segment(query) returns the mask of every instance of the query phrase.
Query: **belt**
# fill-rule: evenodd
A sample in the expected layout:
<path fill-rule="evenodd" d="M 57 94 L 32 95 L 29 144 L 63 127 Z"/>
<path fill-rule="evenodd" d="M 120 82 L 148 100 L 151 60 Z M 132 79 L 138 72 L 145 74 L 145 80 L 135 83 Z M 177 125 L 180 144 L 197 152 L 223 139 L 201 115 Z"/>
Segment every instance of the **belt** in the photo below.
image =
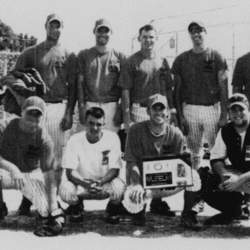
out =
<path fill-rule="evenodd" d="M 137 108 L 141 107 L 146 108 L 147 108 L 147 105 L 145 104 L 136 103 L 132 103 L 132 107 Z"/>
<path fill-rule="evenodd" d="M 213 106 L 217 103 L 213 103 L 201 104 L 196 104 L 188 102 L 186 102 L 186 104 L 191 105 L 204 106 Z"/>
<path fill-rule="evenodd" d="M 67 101 L 62 100 L 60 101 L 46 101 L 46 103 L 56 104 L 59 103 L 63 103 Z"/>

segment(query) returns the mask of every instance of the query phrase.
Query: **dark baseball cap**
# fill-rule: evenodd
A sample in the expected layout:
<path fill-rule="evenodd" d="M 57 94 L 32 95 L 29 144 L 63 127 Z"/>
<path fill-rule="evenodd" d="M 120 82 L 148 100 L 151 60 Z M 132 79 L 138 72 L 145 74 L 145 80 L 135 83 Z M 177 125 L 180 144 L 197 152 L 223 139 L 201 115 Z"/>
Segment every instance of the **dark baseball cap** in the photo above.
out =
<path fill-rule="evenodd" d="M 193 28 L 193 27 L 197 27 L 197 26 L 205 31 L 206 31 L 205 26 L 202 22 L 198 21 L 194 21 L 190 23 L 188 27 L 188 31 L 190 32 Z"/>
<path fill-rule="evenodd" d="M 159 94 L 155 94 L 155 95 L 150 96 L 148 100 L 148 108 L 150 108 L 157 103 L 163 104 L 166 109 L 168 105 L 167 106 L 167 101 L 166 97 Z"/>
<path fill-rule="evenodd" d="M 101 27 L 105 27 L 108 28 L 112 33 L 112 29 L 110 24 L 107 20 L 102 18 L 102 19 L 97 20 L 95 24 L 95 26 L 93 31 L 95 34 L 95 31 Z"/>
<path fill-rule="evenodd" d="M 25 111 L 33 110 L 37 110 L 41 112 L 43 114 L 44 114 L 46 107 L 46 105 L 44 101 L 40 98 L 36 96 L 32 96 L 32 97 L 27 98 L 24 103 L 22 107 L 22 110 L 27 110 Z"/>
<path fill-rule="evenodd" d="M 61 18 L 58 14 L 53 13 L 53 14 L 48 15 L 47 19 L 46 20 L 46 25 L 51 22 L 54 21 L 58 21 L 60 24 L 62 28 L 63 26 L 63 22 Z"/>
<path fill-rule="evenodd" d="M 245 109 L 249 109 L 249 103 L 247 97 L 243 94 L 239 93 L 235 93 L 232 97 L 229 98 L 229 101 L 228 108 L 232 108 L 234 105 L 238 105 Z"/>

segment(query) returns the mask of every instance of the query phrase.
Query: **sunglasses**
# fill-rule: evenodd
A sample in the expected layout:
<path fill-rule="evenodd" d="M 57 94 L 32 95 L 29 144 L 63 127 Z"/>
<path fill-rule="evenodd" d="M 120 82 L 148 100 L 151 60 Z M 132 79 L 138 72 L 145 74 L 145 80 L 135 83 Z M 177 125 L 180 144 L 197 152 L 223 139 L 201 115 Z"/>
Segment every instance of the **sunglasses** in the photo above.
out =
<path fill-rule="evenodd" d="M 190 30 L 190 34 L 195 35 L 193 34 L 197 34 L 195 33 L 199 34 L 203 32 L 203 29 L 192 29 L 194 30 Z"/>
<path fill-rule="evenodd" d="M 28 112 L 27 110 L 27 115 L 30 116 L 38 118 L 38 117 L 42 116 L 42 113 L 40 111 L 36 110 L 29 110 Z"/>

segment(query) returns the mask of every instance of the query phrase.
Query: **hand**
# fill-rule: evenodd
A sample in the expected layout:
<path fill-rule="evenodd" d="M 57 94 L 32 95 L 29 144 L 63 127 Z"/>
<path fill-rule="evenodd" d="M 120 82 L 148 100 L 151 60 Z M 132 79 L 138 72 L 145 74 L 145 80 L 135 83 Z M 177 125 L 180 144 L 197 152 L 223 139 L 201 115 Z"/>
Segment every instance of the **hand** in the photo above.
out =
<path fill-rule="evenodd" d="M 64 131 L 71 129 L 73 122 L 73 115 L 69 113 L 66 113 L 63 118 L 61 122 L 61 129 Z"/>
<path fill-rule="evenodd" d="M 114 116 L 113 121 L 115 126 L 120 126 L 123 122 L 123 115 L 122 110 L 120 106 L 120 104 L 117 108 L 116 112 Z"/>
<path fill-rule="evenodd" d="M 93 194 L 97 194 L 103 191 L 102 187 L 98 181 L 94 181 L 90 186 L 90 187 L 89 191 Z"/>
<path fill-rule="evenodd" d="M 223 175 L 223 176 L 228 179 L 226 180 L 222 183 L 223 190 L 231 192 L 236 190 L 237 188 L 243 184 L 243 182 L 240 177 L 236 175 L 231 173 L 228 173 Z"/>
<path fill-rule="evenodd" d="M 126 134 L 128 134 L 130 128 L 134 123 L 131 121 L 127 122 L 124 122 L 124 129 Z"/>
<path fill-rule="evenodd" d="M 228 123 L 227 121 L 227 117 L 225 116 L 220 116 L 220 118 L 218 124 L 219 128 L 223 127 L 224 126 Z"/>
<path fill-rule="evenodd" d="M 179 126 L 181 131 L 182 131 L 183 135 L 187 136 L 185 135 L 187 135 L 189 130 L 187 122 L 185 118 L 183 117 L 180 118 L 180 122 Z"/>
<path fill-rule="evenodd" d="M 141 203 L 143 201 L 144 197 L 145 191 L 141 185 L 139 184 L 138 184 L 134 186 L 131 192 L 129 197 L 131 200 L 131 202 L 136 203 Z"/>
<path fill-rule="evenodd" d="M 172 124 L 176 127 L 178 127 L 178 123 L 177 114 L 175 113 L 171 113 L 170 116 L 170 125 L 172 125 Z"/>
<path fill-rule="evenodd" d="M 22 173 L 18 170 L 11 172 L 11 177 L 14 183 L 15 188 L 21 190 L 23 188 L 24 184 L 24 177 Z"/>

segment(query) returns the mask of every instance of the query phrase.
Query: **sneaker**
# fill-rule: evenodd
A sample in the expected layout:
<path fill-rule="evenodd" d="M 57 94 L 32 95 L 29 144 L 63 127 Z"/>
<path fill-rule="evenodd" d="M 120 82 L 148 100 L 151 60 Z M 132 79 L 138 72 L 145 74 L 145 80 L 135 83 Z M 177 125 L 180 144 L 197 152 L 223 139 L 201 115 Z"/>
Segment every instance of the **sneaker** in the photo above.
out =
<path fill-rule="evenodd" d="M 63 223 L 60 221 L 60 217 L 54 218 L 55 217 L 50 217 L 46 223 L 38 228 L 34 231 L 34 234 L 39 237 L 47 237 L 56 236 L 61 233 L 63 227 Z"/>
<path fill-rule="evenodd" d="M 5 202 L 3 202 L 0 206 L 0 220 L 4 219 L 4 217 L 8 215 L 8 210 Z"/>
<path fill-rule="evenodd" d="M 145 203 L 144 209 L 140 212 L 136 214 L 133 215 L 133 224 L 137 226 L 143 226 L 145 225 L 147 221 L 146 216 L 146 205 Z"/>
<path fill-rule="evenodd" d="M 204 225 L 210 226 L 211 225 L 226 225 L 230 224 L 234 221 L 235 217 L 225 214 L 221 213 L 217 214 L 205 220 Z"/>
<path fill-rule="evenodd" d="M 160 200 L 160 202 L 157 201 L 159 200 L 152 199 L 150 206 L 150 212 L 152 213 L 156 213 L 156 214 L 168 216 L 173 217 L 176 215 L 175 212 L 171 211 L 169 205 L 168 206 L 167 202 Z"/>
<path fill-rule="evenodd" d="M 116 209 L 118 215 L 127 215 L 131 216 L 134 215 L 127 211 L 127 210 L 123 205 L 122 203 L 119 203 L 115 205 L 115 209 Z M 112 209 L 113 204 L 109 201 L 107 205 L 106 210 L 107 214 L 111 214 L 110 213 Z"/>
<path fill-rule="evenodd" d="M 31 201 L 25 197 L 23 196 L 22 202 L 21 203 L 18 209 L 18 214 L 24 216 L 28 216 L 32 213 L 30 213 L 30 209 L 32 205 Z"/>
<path fill-rule="evenodd" d="M 80 201 L 78 203 L 74 205 L 69 205 L 72 207 L 68 209 L 72 210 L 71 211 L 70 217 L 70 221 L 74 223 L 79 223 L 83 222 L 84 218 L 83 213 L 84 209 L 83 207 L 83 203 L 84 202 Z"/>
<path fill-rule="evenodd" d="M 196 217 L 196 213 L 192 211 L 187 212 L 183 213 L 182 213 L 181 217 L 181 221 L 184 223 L 185 227 L 192 229 L 197 230 L 201 229 L 202 225 L 197 221 Z"/>

